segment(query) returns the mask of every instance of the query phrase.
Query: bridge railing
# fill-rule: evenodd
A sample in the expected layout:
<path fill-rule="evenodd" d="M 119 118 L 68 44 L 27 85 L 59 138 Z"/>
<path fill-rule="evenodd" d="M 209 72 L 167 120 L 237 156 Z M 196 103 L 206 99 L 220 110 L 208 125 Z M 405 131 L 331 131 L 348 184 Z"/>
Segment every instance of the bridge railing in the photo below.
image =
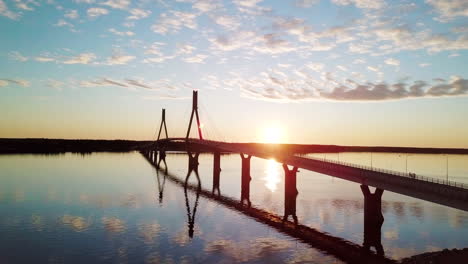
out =
<path fill-rule="evenodd" d="M 384 173 L 418 180 L 446 185 L 466 189 L 468 189 L 468 184 L 465 184 L 458 182 L 447 180 L 440 179 L 426 176 L 418 175 L 410 173 L 391 170 L 381 168 L 373 167 L 346 162 L 333 160 L 322 158 L 310 157 L 309 155 L 304 157 L 307 158 L 319 161 L 325 162 L 357 168 L 372 171 Z"/>

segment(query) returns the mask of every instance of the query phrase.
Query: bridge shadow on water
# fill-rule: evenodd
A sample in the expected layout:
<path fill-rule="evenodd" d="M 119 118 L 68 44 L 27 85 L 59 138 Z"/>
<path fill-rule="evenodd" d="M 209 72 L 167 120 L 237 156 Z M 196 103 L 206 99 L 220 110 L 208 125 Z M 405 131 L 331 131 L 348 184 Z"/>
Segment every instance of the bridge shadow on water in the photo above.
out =
<path fill-rule="evenodd" d="M 299 240 L 327 254 L 335 257 L 347 263 L 396 263 L 396 261 L 385 257 L 381 241 L 381 227 L 384 221 L 381 211 L 381 190 L 371 194 L 367 186 L 361 186 L 365 196 L 364 237 L 364 242 L 362 246 L 304 225 L 299 223 L 296 214 L 296 198 L 298 193 L 296 189 L 296 176 L 297 168 L 290 169 L 285 165 L 283 166 L 287 175 L 285 183 L 285 208 L 283 217 L 252 206 L 250 199 L 250 171 L 249 165 L 250 156 L 241 156 L 243 164 L 241 183 L 241 199 L 238 200 L 221 195 L 219 184 L 221 170 L 219 166 L 219 153 L 214 155 L 213 182 L 212 190 L 202 189 L 198 169 L 198 153 L 189 153 L 188 172 L 184 180 L 170 173 L 164 155 L 158 160 L 156 156 L 150 153 L 143 153 L 146 159 L 156 168 L 159 196 L 159 203 L 163 202 L 164 185 L 167 179 L 184 189 L 187 212 L 188 236 L 193 239 L 197 208 L 200 196 L 248 216 L 256 221 L 267 225 L 282 233 Z M 195 201 L 191 204 L 188 197 L 189 192 L 195 193 Z M 195 177 L 195 183 L 189 183 L 190 177 Z M 370 250 L 371 246 L 375 248 L 375 252 Z M 287 220 L 291 215 L 292 221 Z"/>

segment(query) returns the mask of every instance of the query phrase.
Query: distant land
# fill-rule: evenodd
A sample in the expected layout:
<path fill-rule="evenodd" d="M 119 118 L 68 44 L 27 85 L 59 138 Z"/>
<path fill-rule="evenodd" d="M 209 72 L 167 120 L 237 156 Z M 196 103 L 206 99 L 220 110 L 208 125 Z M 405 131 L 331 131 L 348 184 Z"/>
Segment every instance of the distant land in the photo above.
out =
<path fill-rule="evenodd" d="M 55 139 L 33 138 L 0 138 L 0 154 L 23 153 L 51 153 L 49 154 L 71 152 L 80 153 L 103 152 L 125 152 L 141 150 L 151 145 L 152 141 L 120 140 L 98 140 L 76 139 Z M 312 153 L 326 153 L 349 152 L 378 152 L 401 153 L 441 154 L 468 154 L 468 149 L 458 148 L 428 148 L 406 147 L 370 146 L 347 146 L 329 145 L 307 144 L 275 144 L 253 143 L 233 143 L 235 144 L 255 146 L 259 148 L 274 148 L 278 151 L 282 151 L 299 154 Z M 183 150 L 183 143 L 171 143 L 180 145 L 180 149 Z"/>

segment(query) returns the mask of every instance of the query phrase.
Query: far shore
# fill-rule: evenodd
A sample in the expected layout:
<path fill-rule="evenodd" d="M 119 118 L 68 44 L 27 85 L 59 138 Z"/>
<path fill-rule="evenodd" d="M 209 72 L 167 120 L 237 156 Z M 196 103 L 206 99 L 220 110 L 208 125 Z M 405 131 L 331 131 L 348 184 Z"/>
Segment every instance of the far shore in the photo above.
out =
<path fill-rule="evenodd" d="M 56 139 L 34 138 L 0 138 L 0 154 L 27 153 L 49 154 L 70 152 L 79 153 L 104 152 L 126 152 L 142 150 L 150 146 L 153 141 L 119 140 L 99 140 L 77 139 Z M 432 148 L 410 147 L 369 146 L 349 146 L 329 145 L 307 144 L 275 144 L 253 143 L 235 143 L 249 145 L 261 148 L 269 148 L 273 147 L 279 151 L 285 151 L 291 153 L 303 154 L 310 153 L 327 153 L 350 152 L 370 152 L 401 153 L 438 154 L 468 154 L 468 149 L 460 148 Z M 209 150 L 201 150 L 201 152 L 209 152 Z"/>

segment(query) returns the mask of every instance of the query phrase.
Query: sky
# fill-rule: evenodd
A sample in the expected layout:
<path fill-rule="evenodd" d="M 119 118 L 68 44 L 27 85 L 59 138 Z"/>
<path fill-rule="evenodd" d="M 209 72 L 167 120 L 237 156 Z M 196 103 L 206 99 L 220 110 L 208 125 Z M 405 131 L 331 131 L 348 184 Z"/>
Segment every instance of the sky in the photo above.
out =
<path fill-rule="evenodd" d="M 199 90 L 200 116 L 206 138 L 236 142 L 283 142 L 287 143 L 468 148 L 468 2 L 464 0 L 389 1 L 379 0 L 228 0 L 76 0 L 68 1 L 46 0 L 0 0 L 0 137 L 32 138 L 154 139 L 161 119 L 161 109 L 166 108 L 169 136 L 180 137 L 185 135 L 190 115 L 192 90 Z"/>

